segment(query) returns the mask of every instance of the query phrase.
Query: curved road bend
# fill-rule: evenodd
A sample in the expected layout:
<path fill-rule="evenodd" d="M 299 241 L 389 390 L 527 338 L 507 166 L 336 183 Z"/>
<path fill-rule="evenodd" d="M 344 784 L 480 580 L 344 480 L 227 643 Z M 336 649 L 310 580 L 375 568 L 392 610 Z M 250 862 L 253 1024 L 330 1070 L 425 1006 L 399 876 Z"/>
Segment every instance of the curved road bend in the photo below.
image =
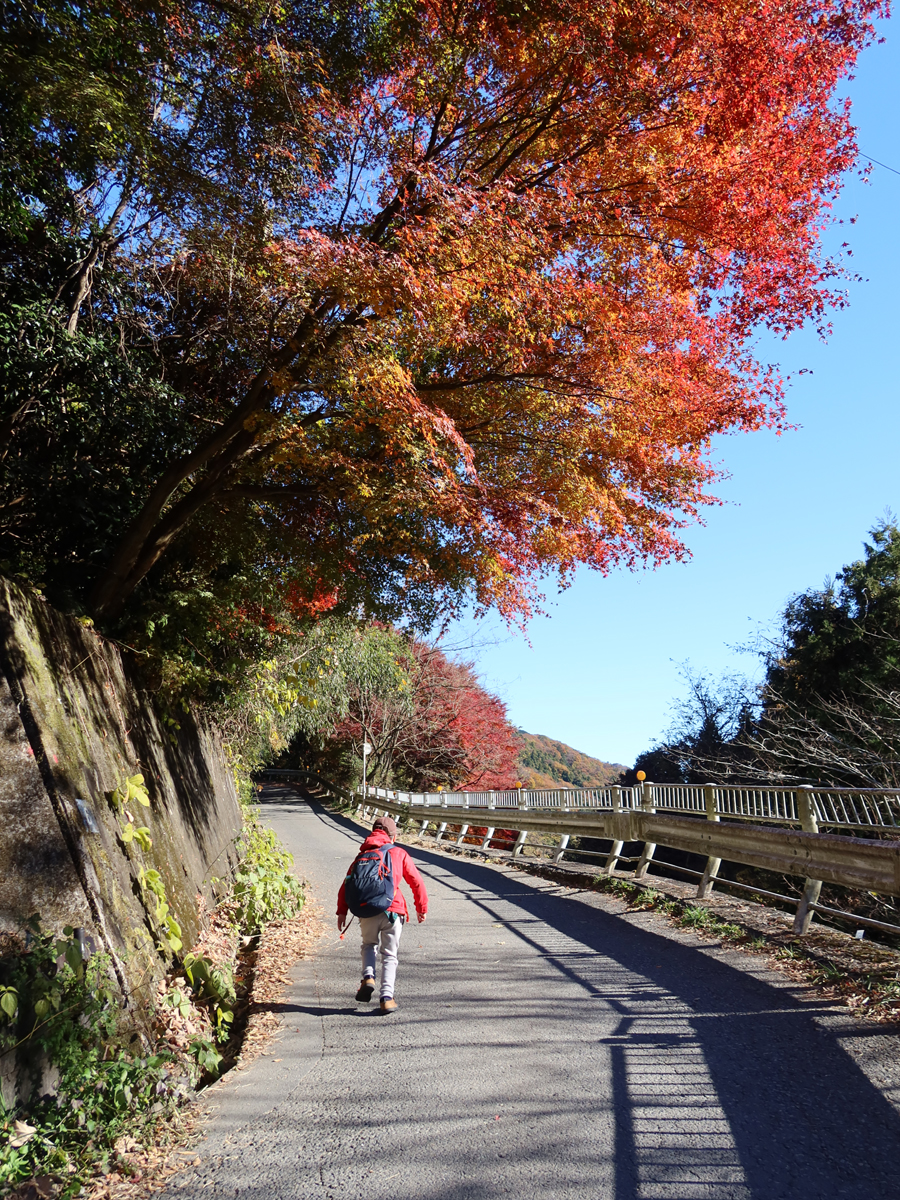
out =
<path fill-rule="evenodd" d="M 507 870 L 418 849 L 413 852 L 431 893 L 428 923 L 404 929 L 397 994 L 401 1009 L 389 1018 L 352 1000 L 359 978 L 357 927 L 340 943 L 331 920 L 337 888 L 360 840 L 361 827 L 286 789 L 268 788 L 262 794 L 264 817 L 288 845 L 329 917 L 332 932 L 313 959 L 299 964 L 284 1009 L 284 1029 L 268 1054 L 207 1093 L 214 1110 L 197 1165 L 171 1179 L 169 1200 L 208 1196 L 261 1200 L 486 1200 L 508 1196 L 524 1200 L 893 1200 L 900 1197 L 900 1080 L 898 1040 L 813 998 L 800 1000 L 785 979 L 737 952 L 728 952 L 600 895 L 580 892 Z"/>

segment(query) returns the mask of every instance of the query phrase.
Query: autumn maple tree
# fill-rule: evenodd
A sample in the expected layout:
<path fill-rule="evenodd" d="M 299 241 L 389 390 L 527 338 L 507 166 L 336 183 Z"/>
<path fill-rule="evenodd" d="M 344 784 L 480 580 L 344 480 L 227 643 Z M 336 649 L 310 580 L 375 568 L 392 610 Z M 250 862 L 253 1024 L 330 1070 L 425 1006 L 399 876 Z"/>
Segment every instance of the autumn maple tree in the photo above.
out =
<path fill-rule="evenodd" d="M 327 619 L 317 627 L 313 641 L 333 646 L 333 667 L 317 694 L 319 701 L 312 719 L 298 724 L 288 762 L 321 768 L 328 777 L 339 776 L 354 787 L 360 783 L 361 747 L 368 742 L 368 783 L 413 791 L 506 789 L 516 785 L 521 740 L 507 718 L 505 705 L 479 682 L 471 664 L 445 654 L 437 645 L 376 624 L 363 627 Z"/>
<path fill-rule="evenodd" d="M 216 582 L 266 576 L 298 609 L 346 602 L 399 615 L 421 603 L 429 615 L 467 594 L 510 615 L 528 613 L 539 576 L 682 555 L 679 529 L 710 501 L 712 436 L 782 422 L 782 380 L 752 354 L 754 330 L 787 333 L 810 320 L 825 325 L 836 273 L 819 246 L 830 200 L 856 155 L 849 110 L 834 98 L 881 9 L 869 0 L 546 2 L 526 8 L 497 0 L 425 0 L 409 5 L 335 6 L 327 20 L 317 8 L 172 2 L 58 10 L 28 29 L 39 54 L 2 56 L 5 95 L 18 115 L 2 136 L 22 169 L 5 168 L 5 335 L 17 364 L 33 350 L 43 372 L 9 381 L 3 436 L 10 476 L 0 511 L 3 552 L 14 565 L 47 532 L 36 495 L 77 476 L 81 535 L 46 552 L 44 571 L 86 597 L 94 616 L 110 624 L 166 587 L 214 591 Z M 67 107 L 65 84 L 65 29 L 83 26 L 92 103 Z M 66 462 L 34 474 L 40 453 Z"/>
<path fill-rule="evenodd" d="M 471 663 L 454 661 L 432 646 L 418 644 L 416 648 L 420 679 L 418 708 L 421 730 L 408 747 L 405 757 L 407 768 L 416 780 L 433 789 L 435 783 L 461 791 L 509 790 L 518 783 L 520 745 L 516 731 L 509 721 L 504 703 L 479 682 Z"/>

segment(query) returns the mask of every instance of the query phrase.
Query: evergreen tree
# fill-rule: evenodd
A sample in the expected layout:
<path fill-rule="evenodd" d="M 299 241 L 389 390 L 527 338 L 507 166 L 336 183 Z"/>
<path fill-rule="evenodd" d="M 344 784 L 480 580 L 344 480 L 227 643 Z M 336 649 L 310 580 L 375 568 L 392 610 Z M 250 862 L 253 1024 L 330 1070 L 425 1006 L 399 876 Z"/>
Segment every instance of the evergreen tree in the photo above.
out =
<path fill-rule="evenodd" d="M 768 655 L 765 691 L 772 698 L 809 708 L 842 694 L 856 695 L 867 685 L 895 687 L 900 667 L 900 530 L 893 519 L 886 519 L 871 531 L 864 558 L 851 563 L 821 589 L 805 591 L 790 601 L 783 613 L 781 647 Z"/>

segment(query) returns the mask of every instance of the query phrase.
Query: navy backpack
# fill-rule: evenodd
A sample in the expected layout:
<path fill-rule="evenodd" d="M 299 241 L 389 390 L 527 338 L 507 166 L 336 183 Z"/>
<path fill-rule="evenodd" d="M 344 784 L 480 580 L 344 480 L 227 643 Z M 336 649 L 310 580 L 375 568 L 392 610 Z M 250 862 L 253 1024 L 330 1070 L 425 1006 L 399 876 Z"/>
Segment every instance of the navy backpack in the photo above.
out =
<path fill-rule="evenodd" d="M 349 911 L 358 918 L 377 915 L 387 911 L 394 901 L 395 891 L 390 843 L 361 852 L 353 863 L 345 880 L 345 898 Z"/>

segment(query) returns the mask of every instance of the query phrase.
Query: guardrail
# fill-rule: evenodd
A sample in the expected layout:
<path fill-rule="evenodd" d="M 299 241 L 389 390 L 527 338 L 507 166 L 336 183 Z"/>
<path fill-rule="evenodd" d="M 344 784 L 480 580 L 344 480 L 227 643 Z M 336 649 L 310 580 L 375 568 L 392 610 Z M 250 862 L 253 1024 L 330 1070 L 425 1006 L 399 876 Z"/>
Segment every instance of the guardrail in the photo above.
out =
<path fill-rule="evenodd" d="M 654 810 L 707 815 L 711 813 L 734 820 L 798 825 L 803 829 L 811 811 L 819 828 L 896 829 L 900 838 L 900 790 L 879 790 L 800 787 L 793 788 L 756 786 L 734 787 L 712 783 L 703 785 L 659 784 L 647 782 L 634 787 L 611 785 L 605 788 L 535 790 L 525 789 L 496 792 L 459 792 L 409 793 L 369 787 L 367 794 L 414 806 L 418 805 L 487 808 L 623 811 Z"/>
<path fill-rule="evenodd" d="M 404 793 L 374 787 L 352 795 L 362 816 L 380 811 L 420 823 L 422 832 L 435 823 L 439 842 L 451 825 L 457 829 L 456 843 L 461 845 L 473 825 L 486 830 L 480 845 L 487 850 L 498 828 L 517 832 L 513 855 L 520 854 L 530 833 L 556 834 L 561 838 L 552 858 L 559 862 L 572 837 L 602 838 L 612 842 L 603 870 L 610 875 L 621 861 L 636 862 L 634 878 L 646 877 L 659 845 L 707 857 L 703 873 L 665 863 L 665 867 L 699 879 L 698 897 L 708 897 L 717 883 L 796 904 L 794 932 L 806 934 L 814 912 L 839 916 L 861 925 L 900 934 L 899 926 L 818 904 L 822 882 L 888 895 L 900 895 L 900 791 L 838 789 L 672 785 L 647 783 L 634 787 L 476 792 Z M 717 877 L 723 860 L 805 878 L 801 899 Z M 266 775 L 312 777 L 346 800 L 350 795 L 311 771 L 270 772 Z M 862 838 L 830 830 L 876 831 L 891 835 L 891 840 Z M 638 859 L 622 859 L 626 842 L 644 843 Z"/>
<path fill-rule="evenodd" d="M 353 798 L 353 793 L 337 785 L 314 770 L 308 769 L 273 769 L 260 772 L 259 777 L 275 777 L 279 778 L 312 780 L 323 788 L 328 794 L 346 802 L 351 802 Z"/>

